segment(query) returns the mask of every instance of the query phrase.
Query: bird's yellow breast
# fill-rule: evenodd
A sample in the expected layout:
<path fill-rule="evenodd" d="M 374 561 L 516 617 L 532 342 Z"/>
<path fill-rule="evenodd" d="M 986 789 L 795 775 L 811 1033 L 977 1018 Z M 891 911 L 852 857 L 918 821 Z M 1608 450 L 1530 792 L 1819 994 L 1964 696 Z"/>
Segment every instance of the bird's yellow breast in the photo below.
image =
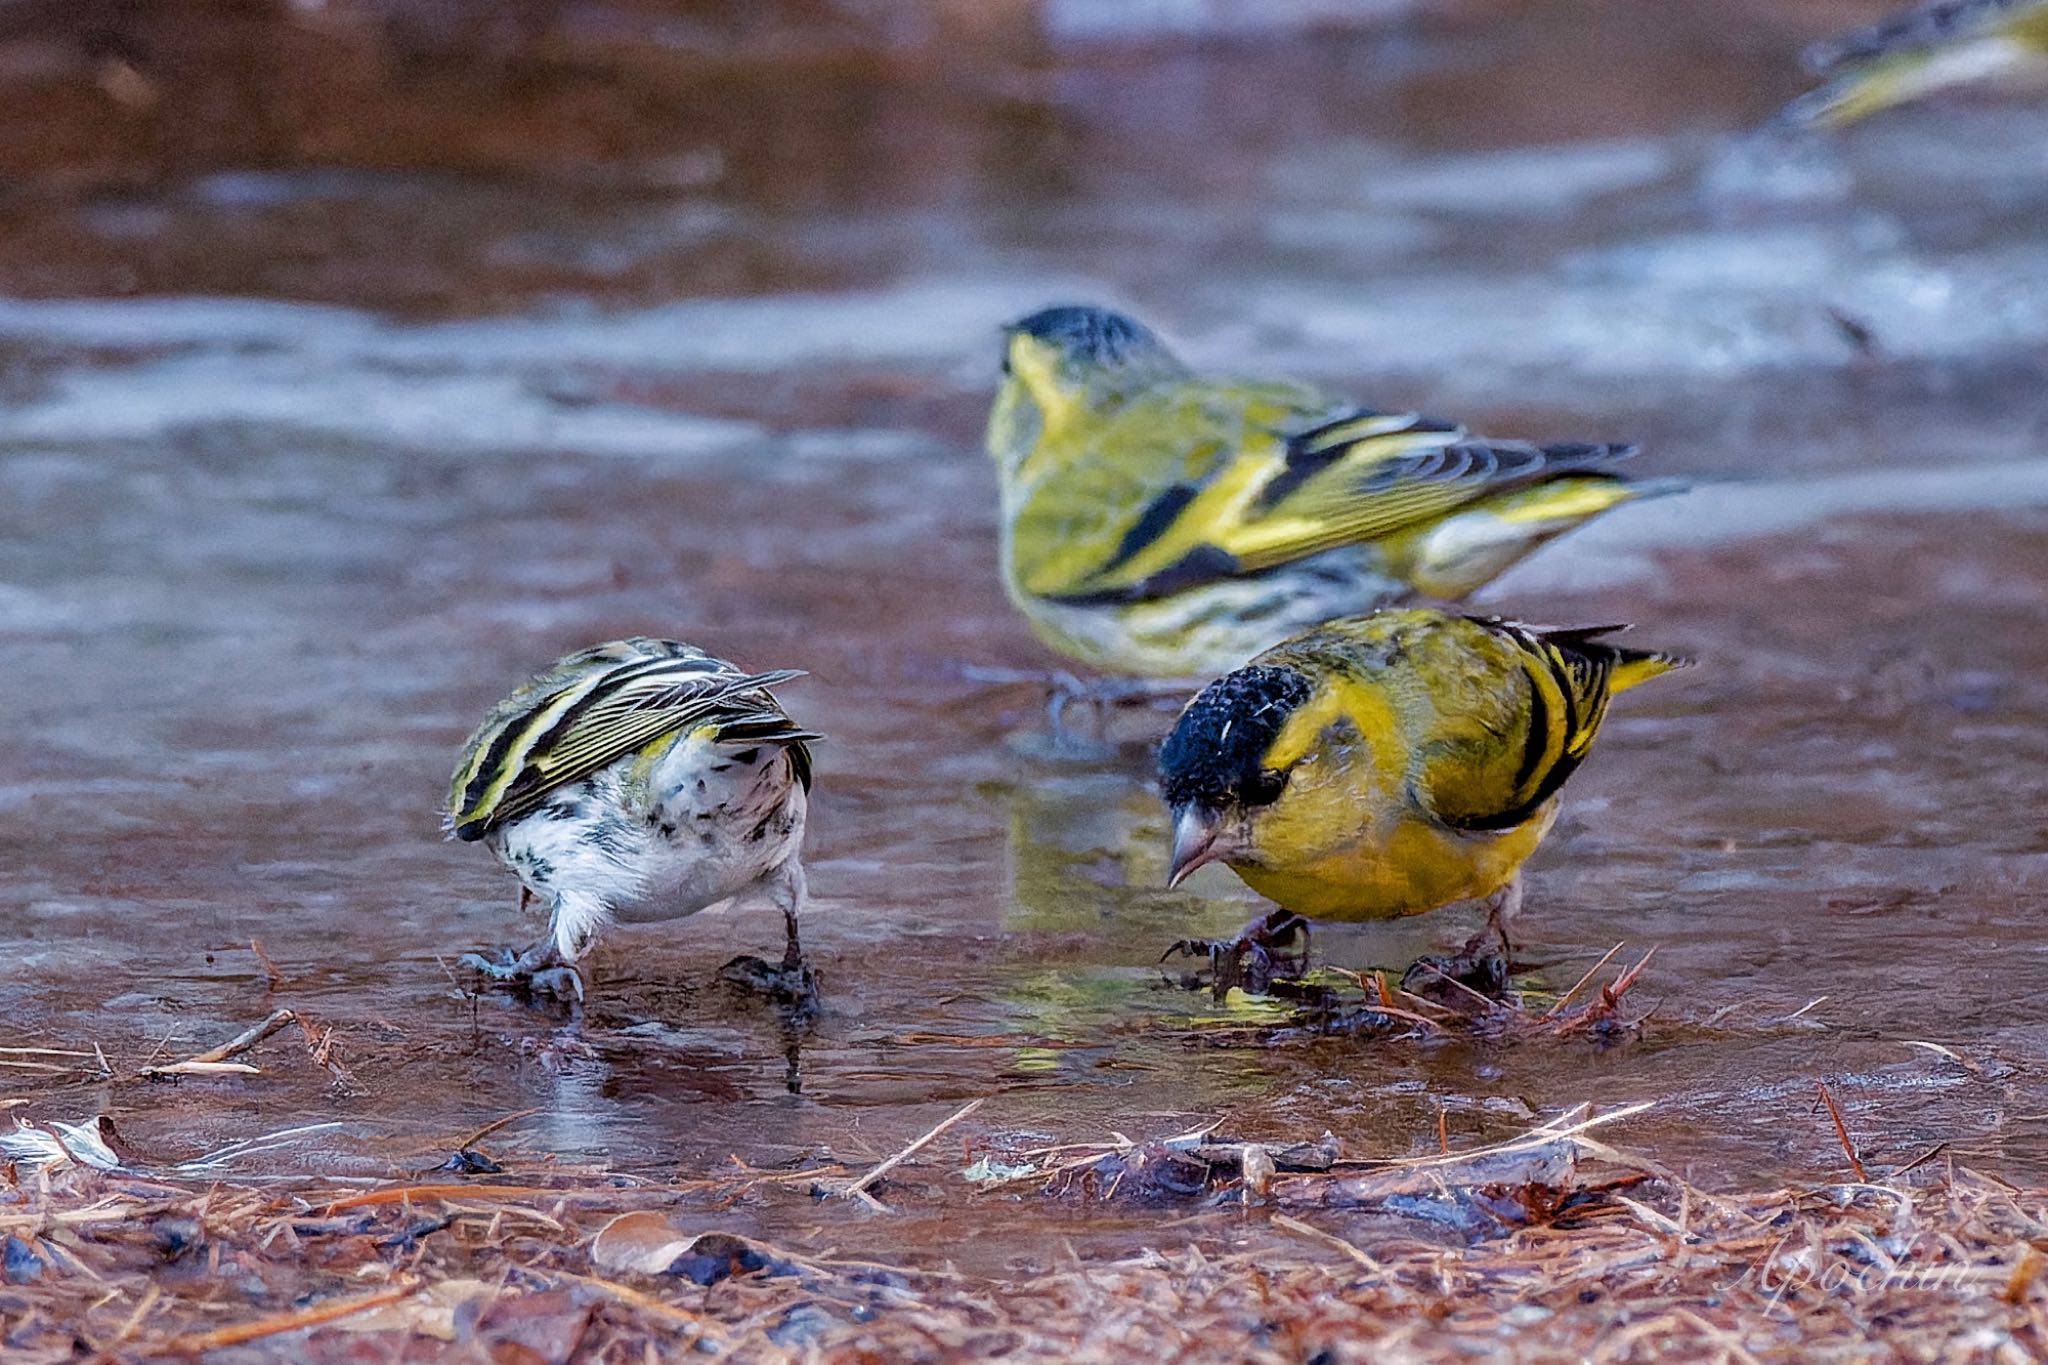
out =
<path fill-rule="evenodd" d="M 1491 894 L 1507 883 L 1540 842 L 1556 815 L 1556 801 L 1549 801 L 1523 823 L 1499 831 L 1463 831 L 1435 819 L 1417 799 L 1417 740 L 1437 749 L 1463 734 L 1475 717 L 1443 717 L 1426 699 L 1380 680 L 1327 676 L 1315 698 L 1292 714 L 1267 753 L 1267 764 L 1290 774 L 1280 799 L 1252 813 L 1246 856 L 1231 864 L 1248 885 L 1285 908 L 1313 917 L 1347 920 L 1392 919 Z"/>
<path fill-rule="evenodd" d="M 1291 855 L 1285 833 L 1261 836 L 1261 865 L 1239 864 L 1234 868 L 1250 887 L 1286 909 L 1315 918 L 1356 921 L 1399 918 L 1490 895 L 1506 884 L 1539 844 L 1557 812 L 1554 800 L 1528 823 L 1500 833 L 1464 834 L 1423 819 L 1400 815 L 1371 822 L 1348 838 L 1316 841 L 1321 847 Z"/>

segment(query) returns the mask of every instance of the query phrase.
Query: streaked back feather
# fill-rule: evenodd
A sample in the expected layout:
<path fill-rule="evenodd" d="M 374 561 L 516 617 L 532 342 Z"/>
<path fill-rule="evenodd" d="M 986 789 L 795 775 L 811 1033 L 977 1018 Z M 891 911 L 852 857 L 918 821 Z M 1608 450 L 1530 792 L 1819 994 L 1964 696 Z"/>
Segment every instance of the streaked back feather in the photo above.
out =
<path fill-rule="evenodd" d="M 658 740 L 682 730 L 713 726 L 719 740 L 788 745 L 796 774 L 808 787 L 811 764 L 806 743 L 819 737 L 794 725 L 768 689 L 803 675 L 792 669 L 750 674 L 681 642 L 634 637 L 581 650 L 556 662 L 495 706 L 465 744 L 453 778 L 446 820 L 452 837 L 473 841 L 539 807 L 551 791 L 592 774 Z"/>
<path fill-rule="evenodd" d="M 1690 662 L 1673 655 L 1622 648 L 1601 638 L 1625 627 L 1552 628 L 1418 608 L 1330 622 L 1260 655 L 1254 665 L 1297 670 L 1314 681 L 1318 699 L 1299 707 L 1304 724 L 1318 728 L 1340 718 L 1363 736 L 1376 761 L 1399 775 L 1398 784 L 1445 826 L 1476 833 L 1515 829 L 1537 815 L 1575 771 L 1590 749 L 1614 693 Z M 1280 768 L 1298 759 L 1315 736 L 1283 729 L 1266 764 Z"/>
<path fill-rule="evenodd" d="M 1692 660 L 1665 653 L 1628 649 L 1606 642 L 1602 637 L 1628 629 L 1625 624 L 1567 628 L 1537 627 L 1498 618 L 1470 616 L 1461 618 L 1512 644 L 1529 689 L 1527 722 L 1513 784 L 1494 801 L 1481 801 L 1462 811 L 1438 810 L 1439 816 L 1456 827 L 1475 831 L 1513 828 L 1533 817 L 1561 788 L 1588 754 L 1614 694 L 1659 674 L 1690 665 Z"/>

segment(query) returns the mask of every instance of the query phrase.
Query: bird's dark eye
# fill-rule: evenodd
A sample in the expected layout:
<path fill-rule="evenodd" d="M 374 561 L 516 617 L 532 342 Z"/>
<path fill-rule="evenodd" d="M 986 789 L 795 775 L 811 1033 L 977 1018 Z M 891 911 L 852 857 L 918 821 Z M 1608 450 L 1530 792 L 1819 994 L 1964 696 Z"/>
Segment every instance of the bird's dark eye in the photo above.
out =
<path fill-rule="evenodd" d="M 1275 802 L 1285 789 L 1289 775 L 1285 770 L 1260 769 L 1246 781 L 1240 794 L 1241 803 L 1247 806 L 1262 806 Z"/>

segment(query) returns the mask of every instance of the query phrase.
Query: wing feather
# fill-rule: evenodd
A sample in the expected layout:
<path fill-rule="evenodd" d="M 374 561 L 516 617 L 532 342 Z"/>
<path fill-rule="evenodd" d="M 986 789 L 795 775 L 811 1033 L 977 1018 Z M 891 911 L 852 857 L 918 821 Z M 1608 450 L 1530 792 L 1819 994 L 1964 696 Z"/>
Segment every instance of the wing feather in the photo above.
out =
<path fill-rule="evenodd" d="M 803 675 L 792 669 L 749 674 L 695 652 L 653 658 L 605 656 L 597 650 L 565 660 L 502 704 L 471 739 L 451 794 L 449 825 L 454 837 L 471 841 L 531 812 L 554 790 L 604 768 L 668 734 L 707 725 L 758 742 L 784 743 L 800 749 L 817 735 L 794 726 L 767 689 Z M 801 775 L 808 775 L 808 751 L 798 762 Z"/>
<path fill-rule="evenodd" d="M 1315 418 L 1298 413 L 1289 429 L 1250 431 L 1202 469 L 1179 476 L 1133 514 L 1110 557 L 1059 586 L 1034 580 L 1032 590 L 1059 601 L 1084 605 L 1151 600 L 1244 574 L 1255 573 L 1348 544 L 1377 540 L 1438 519 L 1472 502 L 1567 475 L 1606 472 L 1636 452 L 1633 446 L 1590 444 L 1555 445 L 1469 440 L 1456 424 L 1416 414 L 1354 408 Z"/>
<path fill-rule="evenodd" d="M 1612 696 L 1614 669 L 1635 654 L 1598 641 L 1597 637 L 1622 628 L 1615 626 L 1552 630 L 1491 618 L 1467 617 L 1462 619 L 1490 635 L 1492 686 L 1514 700 L 1509 709 L 1516 721 L 1490 750 L 1491 762 L 1474 762 L 1467 752 L 1443 756 L 1433 769 L 1426 767 L 1423 784 L 1436 817 L 1454 828 L 1472 833 L 1504 831 L 1528 822 L 1553 798 L 1588 754 Z"/>
<path fill-rule="evenodd" d="M 1253 571 L 1346 544 L 1380 539 L 1438 519 L 1470 503 L 1567 475 L 1610 472 L 1613 466 L 1637 453 L 1633 446 L 1586 443 L 1545 446 L 1525 442 L 1449 439 L 1436 427 L 1419 427 L 1355 441 L 1332 463 L 1272 506 L 1262 518 L 1249 518 L 1227 531 L 1221 542 Z"/>

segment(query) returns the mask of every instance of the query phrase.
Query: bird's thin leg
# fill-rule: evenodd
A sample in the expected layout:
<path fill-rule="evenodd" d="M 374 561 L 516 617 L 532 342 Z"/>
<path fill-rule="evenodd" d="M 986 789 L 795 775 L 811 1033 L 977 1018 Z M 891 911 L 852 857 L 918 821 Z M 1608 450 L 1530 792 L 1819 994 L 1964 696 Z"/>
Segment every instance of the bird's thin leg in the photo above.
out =
<path fill-rule="evenodd" d="M 1509 933 L 1523 905 L 1524 885 L 1520 877 L 1516 876 L 1498 896 L 1489 914 L 1489 920 L 1500 942 L 1504 956 L 1511 957 L 1515 947 Z"/>
<path fill-rule="evenodd" d="M 1238 985 L 1254 994 L 1265 993 L 1275 980 L 1298 978 L 1306 971 L 1309 962 L 1311 921 L 1298 914 L 1277 907 L 1227 940 L 1183 939 L 1171 944 L 1160 958 L 1161 963 L 1178 954 L 1209 960 L 1211 990 L 1219 998 Z M 1299 949 L 1289 947 L 1299 939 Z"/>
<path fill-rule="evenodd" d="M 1403 975 L 1401 987 L 1404 991 L 1450 1004 L 1471 1003 L 1474 995 L 1497 1001 L 1505 996 L 1510 978 L 1509 956 L 1512 950 L 1509 927 L 1521 905 L 1524 894 L 1519 876 L 1487 898 L 1487 918 L 1481 929 L 1455 955 L 1419 957 Z M 1488 951 L 1490 942 L 1497 942 L 1499 951 Z"/>
<path fill-rule="evenodd" d="M 1521 909 L 1524 894 L 1521 880 L 1519 875 L 1486 900 L 1488 911 L 1486 920 L 1479 932 L 1468 941 L 1463 950 L 1464 956 L 1475 956 L 1489 938 L 1497 941 L 1503 958 L 1512 957 L 1513 945 L 1510 936 L 1510 927 Z"/>
<path fill-rule="evenodd" d="M 740 955 L 720 968 L 719 979 L 764 996 L 788 1014 L 792 1020 L 806 1020 L 816 1013 L 818 998 L 817 978 L 806 960 L 800 941 L 800 910 L 807 897 L 807 882 L 801 865 L 793 858 L 783 869 L 769 890 L 783 911 L 786 938 L 785 951 L 779 966 L 771 966 L 758 956 Z"/>
<path fill-rule="evenodd" d="M 800 939 L 800 926 L 797 912 L 793 901 L 784 905 L 783 910 L 785 925 L 786 943 L 782 966 L 785 971 L 799 971 L 806 965 Z"/>

